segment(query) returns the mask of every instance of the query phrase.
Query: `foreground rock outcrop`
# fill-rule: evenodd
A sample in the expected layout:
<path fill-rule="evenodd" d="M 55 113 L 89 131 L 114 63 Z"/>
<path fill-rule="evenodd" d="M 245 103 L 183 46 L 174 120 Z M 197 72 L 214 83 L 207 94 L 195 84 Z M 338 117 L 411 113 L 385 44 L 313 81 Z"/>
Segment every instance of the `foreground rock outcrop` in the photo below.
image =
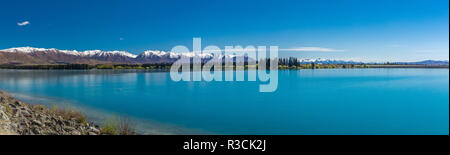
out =
<path fill-rule="evenodd" d="M 84 116 L 79 113 L 74 113 L 69 111 L 49 109 L 41 105 L 30 105 L 16 99 L 4 92 L 0 91 L 0 135 L 65 135 L 96 135 L 101 134 L 99 127 L 92 123 L 88 123 Z"/>

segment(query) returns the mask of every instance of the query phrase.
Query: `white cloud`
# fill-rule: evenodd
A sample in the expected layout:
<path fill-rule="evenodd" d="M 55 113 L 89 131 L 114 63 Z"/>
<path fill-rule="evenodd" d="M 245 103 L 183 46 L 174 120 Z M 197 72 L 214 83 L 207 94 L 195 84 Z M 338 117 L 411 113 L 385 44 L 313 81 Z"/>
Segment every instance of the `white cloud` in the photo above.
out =
<path fill-rule="evenodd" d="M 30 24 L 30 22 L 29 21 L 26 21 L 22 22 L 18 22 L 17 25 L 20 26 L 25 26 Z"/>
<path fill-rule="evenodd" d="M 281 49 L 278 51 L 291 52 L 342 52 L 345 50 L 339 50 L 330 48 L 316 47 L 297 47 L 297 48 Z"/>

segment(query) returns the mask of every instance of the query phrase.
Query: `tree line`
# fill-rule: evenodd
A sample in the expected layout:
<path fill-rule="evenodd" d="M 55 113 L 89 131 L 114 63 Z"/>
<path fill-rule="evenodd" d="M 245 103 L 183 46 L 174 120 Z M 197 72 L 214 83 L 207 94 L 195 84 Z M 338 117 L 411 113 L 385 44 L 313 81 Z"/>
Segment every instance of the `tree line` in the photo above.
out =
<path fill-rule="evenodd" d="M 99 64 L 95 65 L 83 64 L 62 64 L 40 65 L 15 65 L 11 64 L 7 65 L 0 65 L 0 69 L 20 69 L 43 70 L 79 70 L 102 69 L 145 69 L 149 70 L 152 69 L 169 70 L 173 63 L 155 63 L 151 64 Z M 352 63 L 334 64 L 323 64 L 311 62 L 301 62 L 298 58 L 292 57 L 287 58 L 278 58 L 278 69 L 321 69 L 344 68 L 393 68 L 397 67 L 402 68 L 412 67 L 419 68 L 422 66 L 418 65 L 394 65 L 390 63 L 382 64 L 366 64 L 362 63 L 356 64 Z M 262 59 L 254 63 L 257 65 L 252 65 L 253 63 L 250 64 L 248 59 L 242 64 L 245 66 L 238 66 L 235 60 L 232 65 L 232 69 L 250 69 L 248 68 L 257 69 L 258 65 L 262 61 L 266 61 L 266 69 L 270 69 L 271 59 L 267 58 L 268 59 Z M 222 68 L 224 69 L 231 66 L 226 66 L 224 61 L 222 63 Z M 439 66 L 428 66 L 424 65 L 421 67 L 441 67 Z M 193 63 L 190 64 L 191 70 L 193 67 Z M 206 62 L 201 62 L 202 67 Z"/>

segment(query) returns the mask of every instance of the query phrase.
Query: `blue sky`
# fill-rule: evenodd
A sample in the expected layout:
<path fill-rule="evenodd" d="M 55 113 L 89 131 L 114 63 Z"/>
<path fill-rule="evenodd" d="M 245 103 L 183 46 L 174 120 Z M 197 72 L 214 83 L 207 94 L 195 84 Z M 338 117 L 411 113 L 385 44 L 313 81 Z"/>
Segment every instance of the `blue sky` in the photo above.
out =
<path fill-rule="evenodd" d="M 449 0 L 312 0 L 308 1 L 292 0 L 159 0 L 122 0 L 15 0 L 13 1 L 2 1 L 0 8 L 0 49 L 25 46 L 48 48 L 85 50 L 97 49 L 104 50 L 125 50 L 132 53 L 139 53 L 145 50 L 168 50 L 177 45 L 192 46 L 192 37 L 202 37 L 202 45 L 216 45 L 222 48 L 229 45 L 278 46 L 282 49 L 305 49 L 305 47 L 315 47 L 309 50 L 291 51 L 281 51 L 280 56 L 294 56 L 302 58 L 319 58 L 348 59 L 366 61 L 413 61 L 430 59 L 441 60 L 449 60 Z"/>

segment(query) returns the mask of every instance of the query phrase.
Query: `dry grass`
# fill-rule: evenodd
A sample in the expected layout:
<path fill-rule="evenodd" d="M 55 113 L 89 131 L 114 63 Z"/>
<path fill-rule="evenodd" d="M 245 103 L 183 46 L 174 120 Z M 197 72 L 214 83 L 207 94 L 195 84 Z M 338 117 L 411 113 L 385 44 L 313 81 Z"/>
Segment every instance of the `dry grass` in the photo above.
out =
<path fill-rule="evenodd" d="M 13 111 L 10 106 L 3 106 L 5 107 L 5 111 L 8 116 L 11 116 L 13 113 Z"/>
<path fill-rule="evenodd" d="M 120 118 L 119 130 L 119 134 L 122 135 L 135 135 L 136 133 L 135 129 L 135 125 L 131 120 L 131 119 L 127 117 L 124 117 Z"/>
<path fill-rule="evenodd" d="M 49 110 L 43 105 L 37 104 L 35 105 L 31 105 L 31 109 L 34 111 L 39 112 L 43 112 L 47 110 Z"/>
<path fill-rule="evenodd" d="M 85 115 L 78 110 L 71 108 L 59 108 L 59 107 L 55 105 L 54 104 L 50 110 L 50 112 L 58 116 L 60 116 L 64 118 L 65 119 L 75 119 L 78 123 L 82 123 L 84 124 L 88 123 L 87 118 Z"/>
<path fill-rule="evenodd" d="M 127 117 L 123 117 L 117 118 L 116 116 L 105 121 L 102 126 L 101 131 L 102 134 L 111 135 L 135 135 L 136 133 L 135 128 L 135 124 Z"/>

